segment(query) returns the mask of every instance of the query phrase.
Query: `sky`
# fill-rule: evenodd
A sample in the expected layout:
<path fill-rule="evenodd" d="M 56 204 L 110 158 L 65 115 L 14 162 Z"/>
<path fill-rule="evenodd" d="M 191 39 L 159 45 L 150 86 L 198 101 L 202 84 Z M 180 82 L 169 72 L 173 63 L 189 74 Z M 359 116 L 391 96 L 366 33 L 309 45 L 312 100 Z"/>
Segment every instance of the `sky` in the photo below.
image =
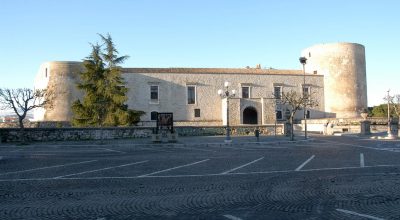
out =
<path fill-rule="evenodd" d="M 48 61 L 80 61 L 90 54 L 90 44 L 101 41 L 97 33 L 111 35 L 121 55 L 131 56 L 122 66 L 127 67 L 215 67 L 238 68 L 259 64 L 263 67 L 281 69 L 302 69 L 298 59 L 302 50 L 313 45 L 323 43 L 346 42 L 360 43 L 365 46 L 367 69 L 368 106 L 381 104 L 388 88 L 394 94 L 400 94 L 399 78 L 400 24 L 400 0 L 324 0 L 270 0 L 110 0 L 0 0 L 0 87 L 15 88 L 27 87 L 33 89 L 33 81 L 41 63 Z"/>

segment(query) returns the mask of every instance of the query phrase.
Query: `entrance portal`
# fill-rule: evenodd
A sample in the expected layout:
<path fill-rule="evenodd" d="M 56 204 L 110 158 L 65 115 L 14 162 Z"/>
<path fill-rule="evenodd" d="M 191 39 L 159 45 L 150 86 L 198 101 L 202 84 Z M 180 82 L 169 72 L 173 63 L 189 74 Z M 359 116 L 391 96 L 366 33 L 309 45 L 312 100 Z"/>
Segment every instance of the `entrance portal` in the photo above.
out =
<path fill-rule="evenodd" d="M 248 107 L 244 109 L 243 114 L 243 124 L 258 124 L 257 111 L 254 107 Z"/>

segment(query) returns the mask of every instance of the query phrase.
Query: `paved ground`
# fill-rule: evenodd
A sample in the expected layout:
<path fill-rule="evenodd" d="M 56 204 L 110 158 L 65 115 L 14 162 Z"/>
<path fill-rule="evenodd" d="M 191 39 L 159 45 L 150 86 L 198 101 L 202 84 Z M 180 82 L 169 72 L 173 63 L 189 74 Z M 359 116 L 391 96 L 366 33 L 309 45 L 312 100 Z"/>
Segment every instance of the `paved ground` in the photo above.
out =
<path fill-rule="evenodd" d="M 26 146 L 0 145 L 0 219 L 94 219 L 98 220 L 119 219 L 223 219 L 227 220 L 268 219 L 400 219 L 400 141 L 373 140 L 354 137 L 331 137 L 313 136 L 314 141 L 291 143 L 287 143 L 281 138 L 263 138 L 261 143 L 251 143 L 255 139 L 250 137 L 235 138 L 232 145 L 221 144 L 225 137 L 181 138 L 179 144 L 167 144 L 152 145 L 145 141 L 109 141 L 101 143 L 79 142 L 34 144 Z"/>

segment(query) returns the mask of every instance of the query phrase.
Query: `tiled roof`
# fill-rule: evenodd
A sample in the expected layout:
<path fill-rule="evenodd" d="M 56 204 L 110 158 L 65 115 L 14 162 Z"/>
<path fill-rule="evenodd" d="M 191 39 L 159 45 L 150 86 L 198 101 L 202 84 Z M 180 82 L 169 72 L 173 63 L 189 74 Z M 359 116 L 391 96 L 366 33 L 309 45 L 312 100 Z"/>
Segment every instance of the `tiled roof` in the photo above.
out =
<path fill-rule="evenodd" d="M 181 73 L 185 74 L 190 73 L 196 73 L 203 74 L 201 73 L 213 74 L 211 73 L 220 74 L 291 74 L 289 75 L 296 74 L 303 74 L 303 70 L 287 70 L 267 69 L 245 68 L 122 68 L 122 72 L 127 73 Z"/>

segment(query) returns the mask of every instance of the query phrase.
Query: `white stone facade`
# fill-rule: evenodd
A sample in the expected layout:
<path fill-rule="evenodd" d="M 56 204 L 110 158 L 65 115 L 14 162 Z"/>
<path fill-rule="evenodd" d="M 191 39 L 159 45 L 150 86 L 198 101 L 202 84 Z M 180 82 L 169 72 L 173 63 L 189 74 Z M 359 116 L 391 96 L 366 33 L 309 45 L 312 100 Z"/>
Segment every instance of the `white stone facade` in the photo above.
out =
<path fill-rule="evenodd" d="M 231 83 L 230 90 L 234 89 L 238 92 L 234 98 L 229 99 L 229 119 L 231 125 L 249 124 L 249 120 L 259 125 L 272 124 L 276 122 L 276 110 L 281 110 L 283 114 L 286 108 L 274 99 L 274 87 L 280 87 L 283 92 L 293 90 L 301 94 L 303 83 L 305 77 L 305 86 L 310 87 L 313 98 L 317 100 L 318 105 L 310 110 L 310 118 L 327 118 L 333 109 L 339 112 L 346 107 L 339 103 L 337 108 L 326 109 L 327 93 L 331 94 L 326 87 L 326 77 L 320 69 L 314 70 L 318 52 L 312 60 L 313 65 L 308 66 L 304 77 L 302 70 L 284 70 L 253 68 L 234 69 L 226 68 L 123 68 L 123 77 L 129 90 L 127 103 L 130 108 L 145 111 L 146 115 L 142 117 L 144 124 L 152 123 L 151 112 L 174 112 L 174 122 L 183 125 L 222 125 L 226 123 L 226 102 L 217 93 L 218 89 L 223 89 L 225 80 Z M 50 62 L 42 64 L 34 84 L 41 88 L 51 87 L 56 88 L 57 95 L 55 108 L 36 112 L 35 118 L 39 120 L 52 121 L 68 121 L 72 118 L 71 103 L 82 96 L 81 92 L 77 90 L 75 85 L 79 78 L 79 73 L 83 68 L 80 62 Z M 353 73 L 351 68 L 340 71 L 345 71 L 349 78 L 343 77 L 338 78 L 338 83 L 360 85 L 360 77 L 353 77 L 353 75 L 362 75 L 362 66 L 361 73 Z M 362 85 L 359 90 L 348 90 L 357 96 L 366 96 L 366 90 Z M 357 106 L 357 108 L 366 107 L 366 102 L 354 100 L 348 105 Z M 192 99 L 193 103 L 188 103 L 188 87 L 195 91 L 195 95 Z M 249 97 L 242 98 L 242 86 L 249 90 Z M 301 119 L 304 113 L 300 110 L 296 115 L 296 119 Z M 336 69 L 331 66 L 329 74 Z M 330 84 L 329 90 L 336 89 Z M 355 56 L 366 56 L 363 54 L 356 54 Z M 325 56 L 321 51 L 318 56 Z M 358 109 L 354 109 L 354 114 L 357 114 Z M 153 98 L 151 94 L 151 88 L 153 88 Z M 337 78 L 330 78 L 331 82 Z M 354 98 L 353 94 L 347 95 Z M 330 106 L 334 103 L 330 100 Z M 339 43 L 338 47 L 343 46 Z M 256 119 L 252 116 L 256 115 Z"/>
<path fill-rule="evenodd" d="M 226 124 L 222 121 L 226 115 L 226 107 L 223 107 L 226 100 L 222 99 L 216 92 L 224 87 L 224 82 L 227 81 L 231 83 L 230 89 L 234 89 L 238 92 L 235 97 L 230 99 L 230 122 L 233 126 L 243 124 L 244 117 L 243 112 L 247 107 L 253 107 L 257 112 L 257 124 L 267 124 L 274 123 L 275 119 L 275 100 L 273 99 L 274 85 L 280 85 L 284 91 L 294 90 L 300 93 L 304 75 L 299 71 L 248 69 L 242 73 L 241 69 L 175 69 L 171 68 L 167 69 L 131 69 L 125 69 L 124 77 L 130 89 L 128 95 L 129 99 L 127 104 L 134 109 L 143 110 L 148 113 L 143 118 L 144 121 L 149 121 L 151 116 L 150 112 L 154 111 L 159 112 L 174 112 L 174 121 L 191 122 L 205 122 L 221 124 Z M 323 75 L 312 75 L 306 74 L 306 83 L 311 86 L 320 105 L 312 110 L 311 116 L 317 118 L 324 117 Z M 187 104 L 187 86 L 194 86 L 196 89 L 196 99 L 195 104 Z M 152 102 L 150 98 L 150 86 L 158 85 L 159 93 L 159 102 Z M 241 98 L 241 86 L 250 87 L 250 98 Z M 194 113 L 195 109 L 200 109 L 200 117 L 195 117 Z"/>

